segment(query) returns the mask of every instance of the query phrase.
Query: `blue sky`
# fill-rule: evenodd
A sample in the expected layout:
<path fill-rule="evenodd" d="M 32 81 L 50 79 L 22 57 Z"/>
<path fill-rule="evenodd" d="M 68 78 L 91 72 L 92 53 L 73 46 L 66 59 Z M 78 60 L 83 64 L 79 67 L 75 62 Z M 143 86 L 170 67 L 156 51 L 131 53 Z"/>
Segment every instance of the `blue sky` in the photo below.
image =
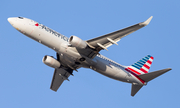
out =
<path fill-rule="evenodd" d="M 49 108 L 111 108 L 123 108 L 136 107 L 140 108 L 144 107 L 149 108 L 156 108 L 163 107 L 167 108 L 172 107 L 180 107 L 179 103 L 180 91 L 179 79 L 180 73 L 178 67 L 179 67 L 180 53 L 180 42 L 179 44 L 180 36 L 179 30 L 180 21 L 179 8 L 180 1 L 176 0 L 153 0 L 149 1 L 141 0 L 90 0 L 50 0 L 46 1 L 34 0 L 3 0 L 0 5 L 1 20 L 0 29 L 0 54 L 1 58 L 0 65 L 0 108 L 19 108 L 23 107 L 30 108 L 34 107 Z M 108 48 L 109 51 L 101 51 L 102 54 L 123 65 L 130 65 L 149 54 L 154 57 L 154 61 L 151 67 L 150 71 L 153 71 L 166 68 L 170 68 L 174 69 L 150 82 L 137 93 L 135 97 L 130 97 L 131 85 L 126 83 L 120 82 L 106 77 L 89 69 L 79 69 L 79 72 L 74 72 L 74 76 L 69 77 L 70 81 L 71 82 L 65 81 L 57 92 L 49 90 L 54 69 L 47 66 L 42 63 L 42 59 L 44 55 L 50 55 L 55 56 L 55 52 L 47 47 L 40 44 L 25 36 L 17 31 L 8 23 L 7 18 L 21 16 L 29 18 L 39 22 L 51 28 L 68 37 L 75 35 L 84 40 L 86 40 L 112 32 L 137 23 L 144 21 L 151 16 L 154 16 L 150 24 L 147 26 L 127 36 L 120 41 L 118 46 L 115 45 Z"/>

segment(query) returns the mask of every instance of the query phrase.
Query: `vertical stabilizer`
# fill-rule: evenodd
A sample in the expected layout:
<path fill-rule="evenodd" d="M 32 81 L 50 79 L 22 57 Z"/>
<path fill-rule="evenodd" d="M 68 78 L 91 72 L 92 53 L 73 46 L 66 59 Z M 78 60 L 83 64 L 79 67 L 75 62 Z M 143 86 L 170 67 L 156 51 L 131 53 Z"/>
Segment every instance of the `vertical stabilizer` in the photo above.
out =
<path fill-rule="evenodd" d="M 137 62 L 133 64 L 132 65 L 127 67 L 127 69 L 134 73 L 138 75 L 144 74 L 149 72 L 150 67 L 154 58 L 152 56 L 148 55 L 147 56 L 143 58 Z"/>

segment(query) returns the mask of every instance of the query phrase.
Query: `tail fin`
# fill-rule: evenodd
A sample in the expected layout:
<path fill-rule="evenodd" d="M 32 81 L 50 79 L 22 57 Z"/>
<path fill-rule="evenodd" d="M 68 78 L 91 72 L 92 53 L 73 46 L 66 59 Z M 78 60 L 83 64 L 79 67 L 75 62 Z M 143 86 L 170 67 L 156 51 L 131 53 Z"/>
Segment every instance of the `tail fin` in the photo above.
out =
<path fill-rule="evenodd" d="M 150 67 L 154 58 L 152 56 L 148 55 L 147 56 L 143 58 L 137 62 L 131 65 L 132 66 L 128 66 L 127 70 L 128 69 L 137 74 L 138 75 L 144 74 L 149 72 Z"/>
<path fill-rule="evenodd" d="M 160 70 L 148 73 L 140 75 L 139 74 L 139 78 L 146 82 L 148 82 L 161 75 L 171 70 L 171 68 L 167 68 L 167 69 Z M 132 84 L 131 95 L 132 96 L 133 96 L 144 86 L 142 85 L 136 85 Z"/>

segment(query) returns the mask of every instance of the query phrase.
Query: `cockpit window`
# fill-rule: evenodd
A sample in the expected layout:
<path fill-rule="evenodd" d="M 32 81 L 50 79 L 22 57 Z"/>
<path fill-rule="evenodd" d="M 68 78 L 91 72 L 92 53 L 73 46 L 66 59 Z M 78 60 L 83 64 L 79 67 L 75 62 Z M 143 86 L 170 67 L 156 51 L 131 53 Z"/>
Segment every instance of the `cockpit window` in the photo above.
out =
<path fill-rule="evenodd" d="M 23 17 L 18 17 L 19 19 L 23 19 Z"/>

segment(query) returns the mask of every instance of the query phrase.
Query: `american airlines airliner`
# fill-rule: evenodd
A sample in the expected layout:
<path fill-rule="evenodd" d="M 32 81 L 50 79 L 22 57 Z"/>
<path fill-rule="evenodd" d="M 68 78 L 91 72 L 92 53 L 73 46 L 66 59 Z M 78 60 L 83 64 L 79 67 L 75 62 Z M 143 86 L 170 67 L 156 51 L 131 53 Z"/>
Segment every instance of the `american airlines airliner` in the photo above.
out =
<path fill-rule="evenodd" d="M 56 58 L 46 55 L 42 58 L 43 63 L 55 69 L 51 84 L 50 89 L 56 92 L 60 86 L 63 82 L 65 80 L 69 81 L 69 75 L 73 75 L 73 71 L 78 71 L 78 69 L 82 67 L 91 69 L 101 74 L 113 79 L 120 81 L 126 82 L 132 84 L 131 96 L 133 96 L 145 85 L 150 81 L 155 78 L 171 70 L 171 68 L 169 68 L 152 72 L 149 72 L 150 67 L 154 58 L 150 55 L 146 56 L 137 62 L 129 66 L 125 66 L 121 65 L 110 59 L 100 54 L 100 50 L 108 50 L 107 48 L 114 44 L 118 46 L 117 42 L 122 38 L 143 27 L 149 24 L 152 18 L 152 16 L 145 21 L 117 31 L 98 37 L 85 41 L 80 38 L 76 36 L 71 36 L 69 38 L 59 33 L 44 25 L 30 19 L 23 17 L 12 17 L 8 18 L 9 23 L 17 30 L 23 34 L 36 41 L 52 49 L 56 52 Z"/>

